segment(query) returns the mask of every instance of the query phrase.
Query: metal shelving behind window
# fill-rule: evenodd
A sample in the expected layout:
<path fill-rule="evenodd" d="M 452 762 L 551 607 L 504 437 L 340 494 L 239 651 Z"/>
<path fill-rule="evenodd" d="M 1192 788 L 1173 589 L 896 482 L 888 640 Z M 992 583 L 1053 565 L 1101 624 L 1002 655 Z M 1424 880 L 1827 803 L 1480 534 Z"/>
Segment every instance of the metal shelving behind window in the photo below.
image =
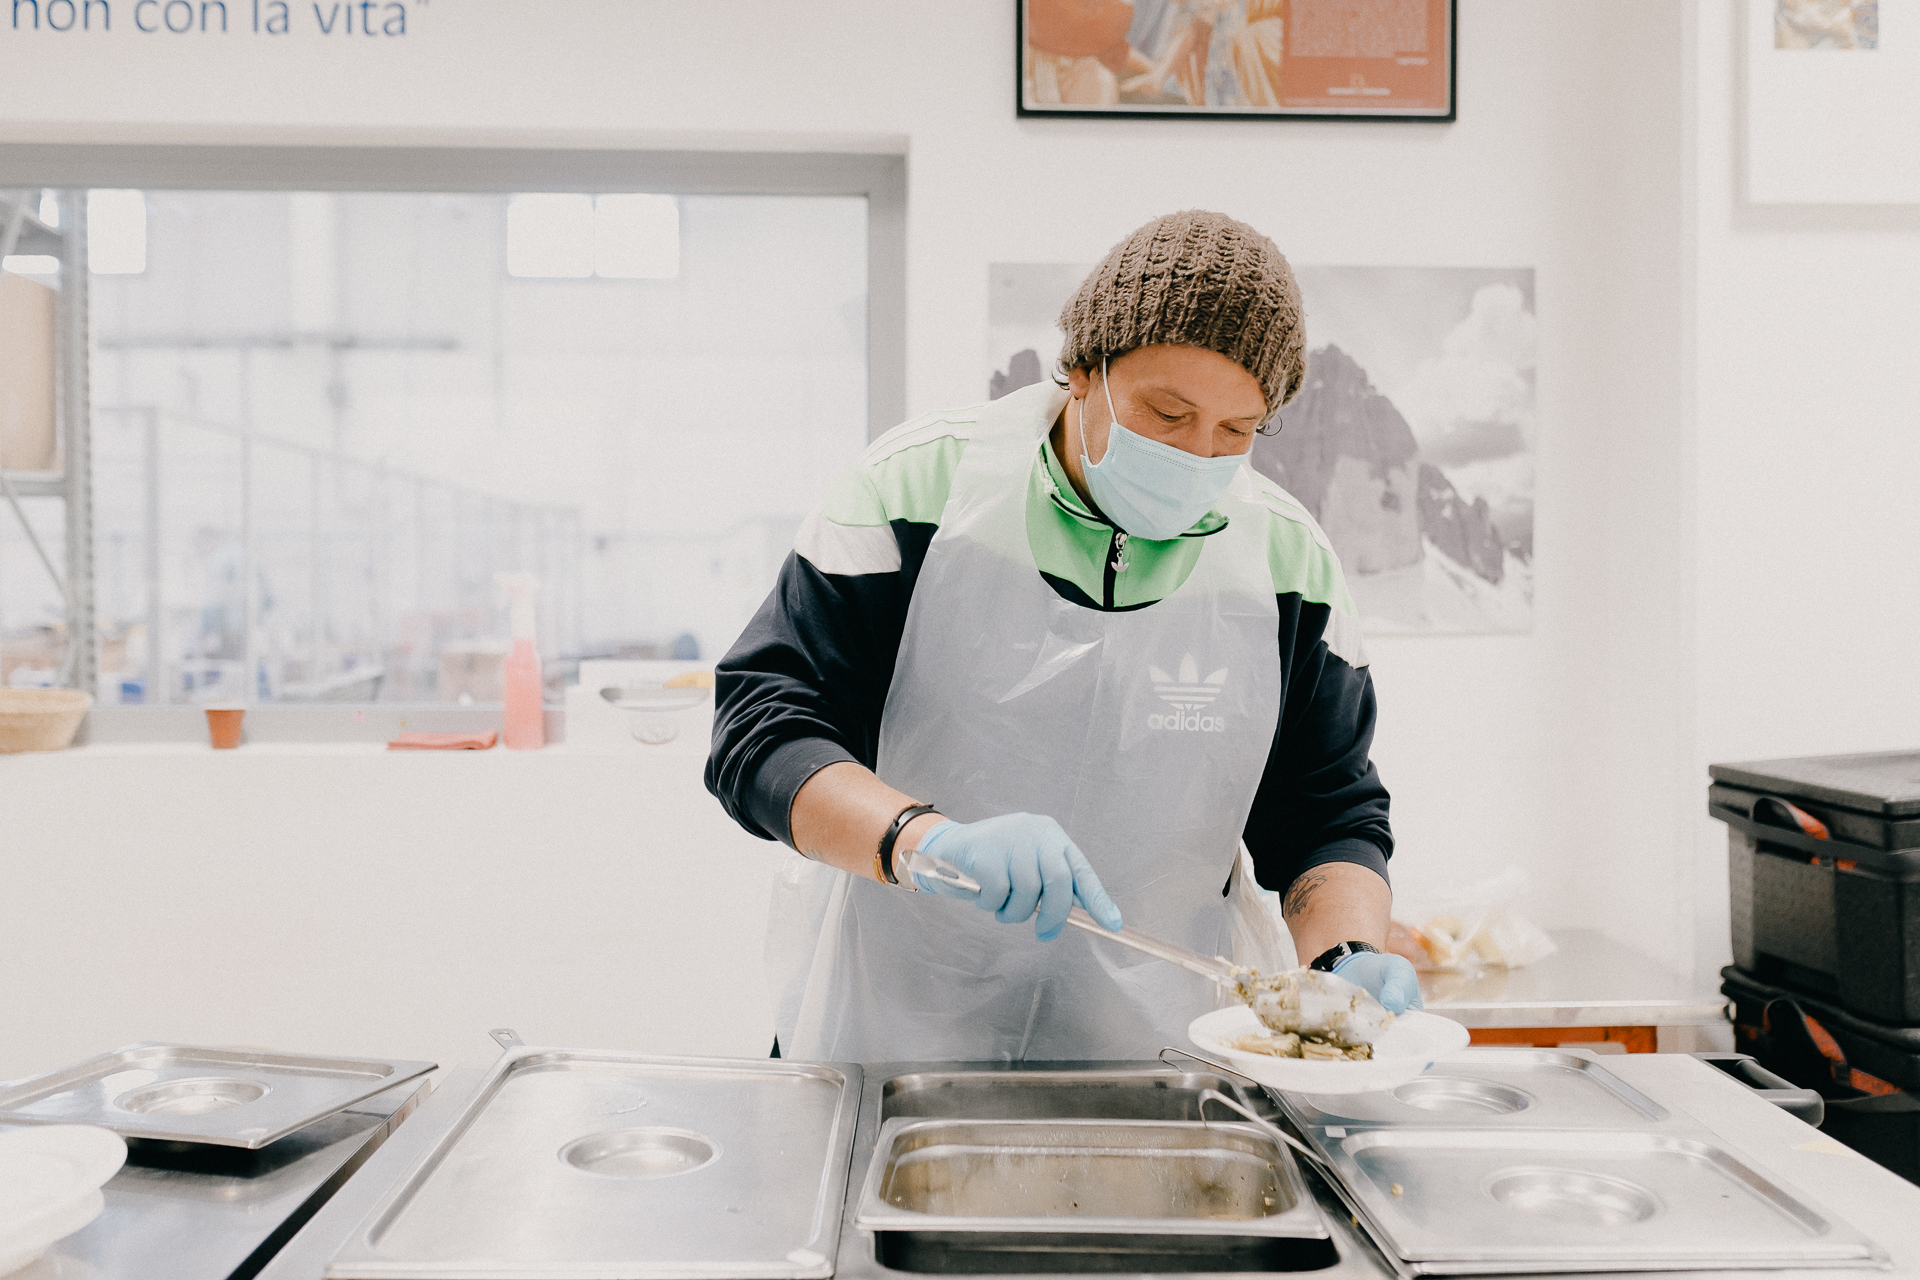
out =
<path fill-rule="evenodd" d="M 516 503 L 444 479 L 262 435 L 242 427 L 147 406 L 95 408 L 93 464 L 100 483 L 95 535 L 97 608 L 102 629 L 111 635 L 115 621 L 139 620 L 146 642 L 138 673 L 144 705 L 194 701 L 195 690 L 213 686 L 262 702 L 434 701 L 433 645 L 391 646 L 394 624 L 386 609 L 396 594 L 419 603 L 440 592 L 448 609 L 484 607 L 494 594 L 489 571 L 468 574 L 465 584 L 427 581 L 465 543 L 477 543 L 491 532 L 512 544 L 518 562 L 549 584 L 558 616 L 545 621 L 547 651 L 562 652 L 577 628 L 578 585 L 568 571 L 566 549 L 583 542 L 578 510 L 567 505 Z M 194 536 L 183 514 L 205 521 L 205 510 L 184 511 L 168 496 L 211 469 L 229 506 L 228 591 L 186 600 L 166 591 L 162 549 Z M 358 598 L 372 627 L 359 664 L 342 669 L 321 661 L 319 616 L 330 593 L 329 580 L 343 576 L 376 584 Z M 221 616 L 208 630 L 224 639 L 209 652 L 179 643 L 181 609 Z M 343 488 L 358 494 L 351 513 L 327 510 Z M 435 512 L 456 516 L 436 530 Z M 103 680 L 113 672 L 109 638 Z"/>
<path fill-rule="evenodd" d="M 327 447 L 284 448 L 229 404 L 207 412 L 123 387 L 121 347 L 155 340 L 157 330 L 95 338 L 90 308 L 118 302 L 121 290 L 89 276 L 87 210 L 94 189 L 172 202 L 202 192 L 450 193 L 553 192 L 671 193 L 675 198 L 858 196 L 865 207 L 865 306 L 816 319 L 859 327 L 865 395 L 844 394 L 848 418 L 875 436 L 904 416 L 906 158 L 876 140 L 873 151 L 778 153 L 393 147 L 338 148 L 0 144 L 0 232 L 18 223 L 16 253 L 57 258 L 56 339 L 57 465 L 9 472 L 54 572 L 30 559 L 13 511 L 0 510 L 0 625 L 31 586 L 40 680 L 57 664 L 60 681 L 136 707 L 97 707 L 91 732 L 112 737 L 194 735 L 198 721 L 160 703 L 201 700 L 199 687 L 177 690 L 166 658 L 183 632 L 166 611 L 178 530 L 160 536 L 170 475 L 158 462 L 174 437 L 206 438 L 207 452 L 240 453 L 239 544 L 283 562 L 272 573 L 239 572 L 245 650 L 239 687 L 209 692 L 263 704 L 249 726 L 339 719 L 282 700 L 371 699 L 370 693 L 330 685 L 362 671 L 331 669 L 307 613 L 363 584 L 366 606 L 351 627 L 387 632 L 395 583 L 424 575 L 449 585 L 443 610 L 475 612 L 477 548 L 510 549 L 546 582 L 566 585 L 541 623 L 663 643 L 691 603 L 736 605 L 756 593 L 773 549 L 787 545 L 785 510 L 698 538 L 676 531 L 593 530 L 540 493 L 487 493 Z M 422 651 L 387 661 L 383 698 L 414 705 L 430 681 L 448 682 Z M 782 422 L 788 391 L 821 381 L 804 362 L 739 412 L 764 433 Z M 609 581 L 585 577 L 553 548 L 591 546 Z M 262 658 L 291 654 L 281 685 L 261 686 Z M 663 474 L 685 494 L 697 473 L 679 459 Z M 435 539 L 432 530 L 446 523 L 485 535 Z M 92 267 L 117 272 L 108 244 L 99 242 Z M 322 515 L 349 506 L 355 519 L 342 524 Z M 96 231 L 107 230 L 112 210 L 97 205 Z M 613 263 L 609 277 L 650 274 Z M 73 638 L 57 656 L 48 637 Z M 422 631 L 419 644 L 453 647 Z M 95 421 L 89 388 L 105 402 Z M 583 600 L 602 615 L 583 623 Z M 289 619 L 279 637 L 268 614 Z M 179 269 L 177 255 L 154 269 Z"/>
<path fill-rule="evenodd" d="M 0 189 L 0 256 L 20 258 L 44 257 L 58 260 L 57 287 L 54 308 L 54 392 L 56 451 L 53 468 L 0 471 L 0 494 L 7 508 L 0 516 L 24 534 L 64 599 L 65 619 L 56 682 L 93 693 L 98 673 L 97 644 L 93 622 L 91 469 L 89 455 L 89 405 L 88 276 L 85 190 Z M 27 507 L 37 499 L 61 503 L 63 546 L 51 548 L 36 529 Z M 41 219 L 44 199 L 51 196 L 58 221 Z"/>

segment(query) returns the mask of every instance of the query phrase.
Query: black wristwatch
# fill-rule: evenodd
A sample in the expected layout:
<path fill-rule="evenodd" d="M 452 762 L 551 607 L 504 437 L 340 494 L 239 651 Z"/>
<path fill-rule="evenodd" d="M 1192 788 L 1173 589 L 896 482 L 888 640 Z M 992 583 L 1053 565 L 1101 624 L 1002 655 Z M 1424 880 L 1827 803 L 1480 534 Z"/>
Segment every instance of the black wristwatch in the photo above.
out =
<path fill-rule="evenodd" d="M 938 811 L 935 806 L 915 802 L 898 813 L 881 838 L 875 854 L 876 879 L 892 886 L 899 883 L 893 867 L 893 858 L 896 842 L 906 826 L 919 816 Z"/>
<path fill-rule="evenodd" d="M 1340 943 L 1324 952 L 1311 961 L 1307 968 L 1324 972 L 1332 972 L 1338 963 L 1352 955 L 1361 953 L 1380 954 L 1379 949 L 1364 941 L 1350 941 Z"/>

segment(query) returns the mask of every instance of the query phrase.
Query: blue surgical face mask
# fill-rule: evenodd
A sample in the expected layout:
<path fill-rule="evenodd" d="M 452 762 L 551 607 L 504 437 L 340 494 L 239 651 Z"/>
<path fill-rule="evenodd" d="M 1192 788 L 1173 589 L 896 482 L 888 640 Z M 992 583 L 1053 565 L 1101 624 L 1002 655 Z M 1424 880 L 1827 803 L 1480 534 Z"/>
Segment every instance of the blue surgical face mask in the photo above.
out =
<path fill-rule="evenodd" d="M 1084 427 L 1084 399 L 1081 403 L 1082 463 L 1088 488 L 1098 509 L 1129 535 L 1155 541 L 1175 538 L 1189 529 L 1221 499 L 1244 460 L 1245 454 L 1204 458 L 1133 433 L 1120 424 L 1114 411 L 1105 358 L 1101 373 L 1112 423 L 1105 455 L 1097 465 L 1087 457 Z"/>

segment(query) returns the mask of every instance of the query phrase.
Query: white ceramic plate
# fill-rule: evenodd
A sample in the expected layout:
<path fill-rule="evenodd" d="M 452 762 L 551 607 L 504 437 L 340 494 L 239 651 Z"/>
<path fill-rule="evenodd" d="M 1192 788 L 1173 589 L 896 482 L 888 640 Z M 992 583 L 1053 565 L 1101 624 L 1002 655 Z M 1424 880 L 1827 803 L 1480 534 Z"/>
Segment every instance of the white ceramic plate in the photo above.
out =
<path fill-rule="evenodd" d="M 0 1276 L 28 1264 L 56 1241 L 88 1225 L 104 1208 L 104 1199 L 99 1189 L 125 1163 L 126 1143 L 116 1133 L 94 1126 L 52 1125 L 0 1132 Z"/>
<path fill-rule="evenodd" d="M 1283 1091 L 1330 1094 L 1373 1092 L 1395 1088 L 1419 1075 L 1438 1058 L 1466 1047 L 1470 1039 L 1466 1028 L 1450 1019 L 1418 1010 L 1400 1014 L 1374 1049 L 1374 1057 L 1360 1061 L 1320 1061 L 1278 1057 L 1235 1049 L 1223 1042 L 1266 1030 L 1251 1008 L 1237 1003 L 1198 1017 L 1189 1026 L 1189 1038 L 1200 1050 L 1264 1085 Z"/>
<path fill-rule="evenodd" d="M 104 1194 L 97 1188 L 59 1206 L 56 1213 L 42 1215 L 29 1224 L 20 1225 L 10 1224 L 0 1232 L 0 1277 L 5 1277 L 34 1263 L 54 1244 L 90 1224 L 104 1209 Z"/>

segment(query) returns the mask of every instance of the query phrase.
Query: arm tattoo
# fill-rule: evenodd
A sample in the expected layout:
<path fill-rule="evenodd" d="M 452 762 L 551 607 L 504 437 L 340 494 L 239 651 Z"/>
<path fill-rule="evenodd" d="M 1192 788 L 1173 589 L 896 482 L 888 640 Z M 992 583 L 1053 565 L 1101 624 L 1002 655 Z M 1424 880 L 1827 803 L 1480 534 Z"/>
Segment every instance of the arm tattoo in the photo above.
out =
<path fill-rule="evenodd" d="M 1283 912 L 1287 918 L 1291 919 L 1306 911 L 1319 891 L 1331 879 L 1327 873 L 1317 870 L 1310 870 L 1297 878 L 1289 888 L 1283 900 Z"/>

